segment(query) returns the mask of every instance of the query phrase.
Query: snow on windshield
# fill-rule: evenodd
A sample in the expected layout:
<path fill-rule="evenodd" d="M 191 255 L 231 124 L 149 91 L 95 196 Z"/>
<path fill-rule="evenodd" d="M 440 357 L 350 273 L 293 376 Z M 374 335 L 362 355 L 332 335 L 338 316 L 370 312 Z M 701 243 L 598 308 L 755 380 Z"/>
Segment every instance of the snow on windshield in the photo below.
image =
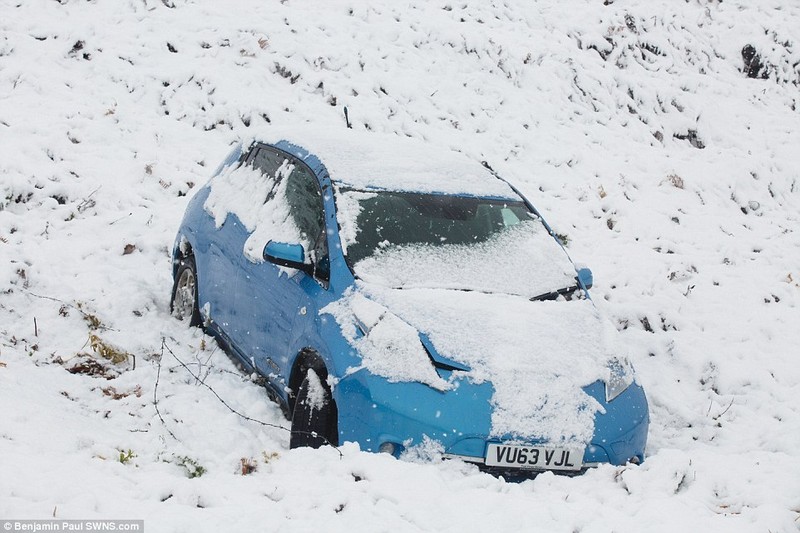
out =
<path fill-rule="evenodd" d="M 529 298 L 560 289 L 576 285 L 574 268 L 558 244 L 540 223 L 533 221 L 525 221 L 496 235 L 486 242 L 471 244 L 448 244 L 437 246 L 422 244 L 388 248 L 358 262 L 354 267 L 356 275 L 362 280 L 388 287 L 407 288 L 445 288 L 521 295 Z"/>
<path fill-rule="evenodd" d="M 519 297 L 437 289 L 395 290 L 359 282 L 359 289 L 415 329 L 427 335 L 439 353 L 472 368 L 467 377 L 478 382 L 489 381 L 493 384 L 492 436 L 512 435 L 524 439 L 533 438 L 559 444 L 586 444 L 593 436 L 595 412 L 602 407 L 580 388 L 606 377 L 608 358 L 623 352 L 615 344 L 616 332 L 611 325 L 601 320 L 590 300 L 532 302 Z"/>
<path fill-rule="evenodd" d="M 374 193 L 338 189 L 336 194 L 342 244 L 357 276 L 366 281 L 389 287 L 413 288 L 418 287 L 459 289 L 514 294 L 532 297 L 575 285 L 575 270 L 567 255 L 551 235 L 540 219 L 530 212 L 519 198 L 515 202 L 467 197 L 384 192 Z"/>
<path fill-rule="evenodd" d="M 272 176 L 248 165 L 226 169 L 210 181 L 210 192 L 203 207 L 213 218 L 218 229 L 222 226 L 229 214 L 235 214 L 250 234 L 244 245 L 243 253 L 252 262 L 263 262 L 263 249 L 270 240 L 292 243 L 304 243 L 309 250 L 309 243 L 305 242 L 301 232 L 290 213 L 289 206 L 285 200 L 288 177 L 296 168 L 286 159 Z"/>

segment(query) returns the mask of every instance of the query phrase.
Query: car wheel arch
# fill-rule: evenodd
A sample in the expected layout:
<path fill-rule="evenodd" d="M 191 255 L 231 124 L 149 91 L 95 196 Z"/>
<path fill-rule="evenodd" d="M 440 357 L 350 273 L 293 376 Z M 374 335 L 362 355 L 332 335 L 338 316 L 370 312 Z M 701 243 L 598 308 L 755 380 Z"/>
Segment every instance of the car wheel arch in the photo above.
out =
<path fill-rule="evenodd" d="M 177 243 L 174 248 L 173 259 L 173 278 L 179 267 L 180 262 L 194 256 L 194 249 L 189 239 L 185 235 L 181 234 L 177 241 Z"/>

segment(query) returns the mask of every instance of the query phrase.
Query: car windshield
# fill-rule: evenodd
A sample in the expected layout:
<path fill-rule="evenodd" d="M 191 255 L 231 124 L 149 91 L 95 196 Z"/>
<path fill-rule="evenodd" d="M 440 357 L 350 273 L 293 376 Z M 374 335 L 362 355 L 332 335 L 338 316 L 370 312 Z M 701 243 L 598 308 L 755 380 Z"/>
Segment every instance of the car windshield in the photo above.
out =
<path fill-rule="evenodd" d="M 513 294 L 534 297 L 576 285 L 574 268 L 563 250 L 550 234 L 540 218 L 529 210 L 523 201 L 434 194 L 343 189 L 336 192 L 343 248 L 355 275 L 363 281 L 396 288 L 442 288 Z"/>

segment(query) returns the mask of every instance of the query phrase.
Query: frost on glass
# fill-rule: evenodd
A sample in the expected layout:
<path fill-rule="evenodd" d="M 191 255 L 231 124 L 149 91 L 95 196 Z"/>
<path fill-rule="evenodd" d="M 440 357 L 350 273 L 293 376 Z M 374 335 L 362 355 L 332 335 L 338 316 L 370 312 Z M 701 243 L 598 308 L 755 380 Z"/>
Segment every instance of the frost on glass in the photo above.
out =
<path fill-rule="evenodd" d="M 550 234 L 540 219 L 528 211 L 523 202 L 449 196 L 337 190 L 337 203 L 343 246 L 356 276 L 365 281 L 389 287 L 404 288 L 442 288 L 511 294 L 532 297 L 576 285 L 574 267 L 561 247 Z"/>
<path fill-rule="evenodd" d="M 235 215 L 250 234 L 244 245 L 243 253 L 251 262 L 261 262 L 263 249 L 270 240 L 282 242 L 303 244 L 306 250 L 312 248 L 308 238 L 300 230 L 292 217 L 286 197 L 287 184 L 296 168 L 286 159 L 273 175 L 246 165 L 224 171 L 211 181 L 209 195 L 204 205 L 205 209 L 214 219 L 216 227 L 221 228 L 229 214 Z"/>
<path fill-rule="evenodd" d="M 340 240 L 343 252 L 347 254 L 348 246 L 356 242 L 359 231 L 357 221 L 362 209 L 361 204 L 362 201 L 375 197 L 375 193 L 356 191 L 342 191 L 337 188 L 336 195 L 336 204 L 337 216 L 339 224 L 339 232 Z"/>

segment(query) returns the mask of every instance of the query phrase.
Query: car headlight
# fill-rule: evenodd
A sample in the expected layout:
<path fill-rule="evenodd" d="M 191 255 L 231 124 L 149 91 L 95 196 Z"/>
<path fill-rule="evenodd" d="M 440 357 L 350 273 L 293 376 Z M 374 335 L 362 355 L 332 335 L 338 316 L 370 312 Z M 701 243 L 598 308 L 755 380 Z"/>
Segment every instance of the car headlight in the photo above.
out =
<path fill-rule="evenodd" d="M 606 394 L 606 402 L 611 402 L 628 388 L 634 382 L 634 369 L 626 357 L 611 359 L 608 364 L 608 375 L 605 388 Z"/>

